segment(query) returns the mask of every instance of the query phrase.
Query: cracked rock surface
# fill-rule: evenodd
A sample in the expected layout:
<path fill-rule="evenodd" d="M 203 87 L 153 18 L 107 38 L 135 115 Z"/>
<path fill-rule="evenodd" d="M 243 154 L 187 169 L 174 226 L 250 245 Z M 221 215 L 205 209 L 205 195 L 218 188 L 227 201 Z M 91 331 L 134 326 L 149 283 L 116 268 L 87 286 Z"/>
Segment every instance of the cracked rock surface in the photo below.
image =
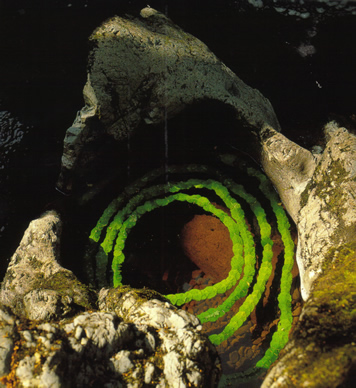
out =
<path fill-rule="evenodd" d="M 303 299 L 307 300 L 312 291 L 313 284 L 322 272 L 331 247 L 336 247 L 355 242 L 356 221 L 356 185 L 355 181 L 356 171 L 356 137 L 345 128 L 341 127 L 335 122 L 330 122 L 324 127 L 326 147 L 321 154 L 314 154 L 294 143 L 281 134 L 270 128 L 265 128 L 261 135 L 262 151 L 262 163 L 267 174 L 277 189 L 282 200 L 298 229 L 298 243 L 296 255 L 301 281 L 301 291 Z"/>
<path fill-rule="evenodd" d="M 92 49 L 89 55 L 87 82 L 83 90 L 85 105 L 65 135 L 61 171 L 57 185 L 59 190 L 66 193 L 71 192 L 74 177 L 79 173 L 79 166 L 85 165 L 91 157 L 86 150 L 91 143 L 97 142 L 104 136 L 109 136 L 119 142 L 133 134 L 140 125 L 146 124 L 150 125 L 158 124 L 182 111 L 188 105 L 202 101 L 212 100 L 226 105 L 234 112 L 238 121 L 251 130 L 257 131 L 264 125 L 270 125 L 279 130 L 279 124 L 271 103 L 259 91 L 248 86 L 211 52 L 205 44 L 176 25 L 164 15 L 152 8 L 143 8 L 139 18 L 129 18 L 113 17 L 105 22 L 93 32 L 90 38 Z"/>
<path fill-rule="evenodd" d="M 48 212 L 38 219 L 31 222 L 17 250 L 12 259 L 1 290 L 0 321 L 0 386 L 39 387 L 140 387 L 144 386 L 165 387 L 216 387 L 220 374 L 220 366 L 215 348 L 201 332 L 201 327 L 196 317 L 173 306 L 157 293 L 147 290 L 134 290 L 129 287 L 101 290 L 95 303 L 95 295 L 77 280 L 73 273 L 62 268 L 58 262 L 61 221 L 56 212 Z M 64 274 L 65 282 L 51 282 L 46 280 L 57 274 Z"/>

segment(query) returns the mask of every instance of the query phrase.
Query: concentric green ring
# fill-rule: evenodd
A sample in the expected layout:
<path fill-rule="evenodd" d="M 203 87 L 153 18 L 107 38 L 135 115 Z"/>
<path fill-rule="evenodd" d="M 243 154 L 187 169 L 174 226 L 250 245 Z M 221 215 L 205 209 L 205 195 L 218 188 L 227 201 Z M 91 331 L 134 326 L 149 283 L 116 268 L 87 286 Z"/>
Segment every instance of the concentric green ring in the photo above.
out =
<path fill-rule="evenodd" d="M 238 196 L 248 203 L 258 222 L 263 250 L 262 260 L 256 281 L 251 292 L 246 298 L 236 314 L 219 334 L 209 336 L 212 343 L 218 345 L 231 336 L 246 320 L 260 300 L 272 271 L 271 261 L 273 256 L 271 235 L 271 227 L 267 221 L 265 211 L 255 197 L 247 193 L 242 186 L 228 179 L 214 180 L 191 179 L 172 184 L 161 184 L 145 187 L 162 174 L 162 169 L 156 169 L 138 181 L 126 188 L 122 194 L 108 206 L 90 236 L 91 240 L 98 243 L 103 230 L 106 228 L 106 234 L 96 259 L 96 275 L 99 285 L 105 282 L 109 253 L 113 253 L 112 267 L 114 288 L 122 284 L 121 267 L 125 259 L 124 252 L 125 242 L 130 231 L 144 214 L 177 201 L 192 203 L 219 218 L 229 231 L 233 246 L 233 254 L 230 271 L 227 277 L 218 283 L 200 290 L 194 289 L 181 293 L 165 295 L 174 305 L 181 305 L 192 300 L 210 299 L 236 286 L 228 298 L 218 307 L 209 309 L 198 316 L 201 322 L 215 321 L 229 311 L 236 301 L 246 296 L 255 274 L 256 259 L 253 236 L 249 231 L 244 212 L 241 206 L 231 194 Z M 292 279 L 291 272 L 294 262 L 294 244 L 290 235 L 288 219 L 275 194 L 269 187 L 269 182 L 264 175 L 253 169 L 248 169 L 248 173 L 259 180 L 259 188 L 269 200 L 276 217 L 278 228 L 285 248 L 285 258 L 282 272 L 280 292 L 278 299 L 280 311 L 280 319 L 277 330 L 274 334 L 269 348 L 262 359 L 255 365 L 259 368 L 268 368 L 275 360 L 287 341 L 292 322 L 290 289 Z M 182 193 L 182 191 L 193 189 L 197 190 L 204 189 L 212 190 L 224 203 L 230 212 L 231 216 L 216 207 L 203 195 Z M 171 167 L 169 173 L 189 172 L 196 173 L 209 173 L 221 178 L 217 170 L 204 166 L 190 165 L 182 167 Z M 244 274 L 241 279 L 242 269 Z"/>

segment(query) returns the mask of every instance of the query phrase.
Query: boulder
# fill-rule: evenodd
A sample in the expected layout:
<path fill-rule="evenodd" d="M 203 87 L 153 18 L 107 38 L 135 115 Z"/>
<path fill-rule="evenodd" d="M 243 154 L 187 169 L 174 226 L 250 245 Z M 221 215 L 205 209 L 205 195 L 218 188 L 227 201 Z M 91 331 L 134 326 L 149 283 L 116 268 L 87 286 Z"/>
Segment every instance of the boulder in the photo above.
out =
<path fill-rule="evenodd" d="M 91 291 L 76 278 L 72 272 L 61 267 L 59 263 L 59 250 L 61 223 L 59 216 L 52 211 L 31 222 L 11 261 L 1 289 L 0 300 L 0 382 L 1 386 L 46 387 L 92 387 L 100 385 L 107 387 L 140 387 L 144 384 L 162 387 L 215 387 L 220 375 L 220 365 L 215 348 L 201 332 L 200 322 L 195 316 L 173 306 L 158 293 L 147 290 L 134 290 L 128 287 L 113 289 L 103 289 L 97 294 Z"/>
<path fill-rule="evenodd" d="M 335 249 L 331 249 L 326 256 L 326 260 L 323 266 L 323 272 L 314 283 L 312 292 L 304 306 L 296 328 L 292 333 L 288 343 L 281 353 L 278 362 L 273 366 L 262 384 L 262 388 L 293 387 L 353 387 L 356 377 L 356 332 L 355 328 L 356 316 L 356 244 L 351 244 Z"/>
<path fill-rule="evenodd" d="M 248 86 L 217 58 L 200 40 L 185 32 L 164 15 L 151 8 L 143 8 L 139 19 L 114 17 L 105 22 L 93 32 L 90 38 L 92 49 L 89 55 L 87 81 L 83 91 L 85 105 L 78 114 L 72 126 L 67 130 L 64 142 L 61 171 L 57 184 L 59 190 L 68 194 L 72 189 L 73 179 L 79 172 L 79 166 L 83 167 L 92 156 L 86 152 L 90 145 L 105 136 L 109 136 L 119 142 L 131 134 L 142 124 L 158 124 L 180 112 L 187 106 L 200 101 L 213 100 L 227 105 L 234 111 L 240 123 L 256 131 L 265 123 L 279 130 L 279 124 L 270 102 L 258 91 Z"/>
<path fill-rule="evenodd" d="M 93 307 L 93 298 L 87 287 L 80 283 L 72 272 L 62 267 L 58 261 L 60 254 L 60 238 L 62 223 L 58 214 L 53 211 L 49 211 L 37 219 L 32 221 L 26 230 L 18 248 L 11 259 L 1 287 L 0 296 L 0 303 L 11 308 L 14 313 L 23 318 L 38 319 L 49 319 L 62 316 L 77 311 L 79 307 L 83 309 Z"/>
<path fill-rule="evenodd" d="M 315 154 L 299 146 L 271 128 L 265 128 L 261 133 L 262 154 L 261 159 L 265 171 L 275 186 L 283 202 L 298 228 L 298 234 L 297 261 L 301 279 L 301 290 L 303 299 L 307 300 L 310 295 L 313 283 L 322 272 L 324 264 L 327 260 L 330 249 L 342 247 L 346 244 L 355 242 L 356 236 L 356 202 L 354 193 L 356 192 L 356 137 L 344 128 L 339 128 L 336 122 L 331 122 L 325 126 L 325 135 L 326 143 L 325 148 L 321 154 Z"/>

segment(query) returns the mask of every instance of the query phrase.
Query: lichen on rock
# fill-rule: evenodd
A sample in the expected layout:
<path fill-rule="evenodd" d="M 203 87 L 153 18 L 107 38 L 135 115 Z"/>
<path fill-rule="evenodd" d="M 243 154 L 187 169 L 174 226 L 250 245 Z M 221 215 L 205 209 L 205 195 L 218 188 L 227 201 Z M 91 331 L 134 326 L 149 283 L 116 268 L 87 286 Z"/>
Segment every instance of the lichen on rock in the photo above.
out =
<path fill-rule="evenodd" d="M 18 249 L 12 259 L 1 290 L 0 321 L 0 385 L 8 387 L 94 387 L 99 385 L 113 387 L 170 386 L 215 387 L 220 375 L 220 365 L 216 351 L 206 337 L 202 335 L 199 321 L 195 316 L 174 307 L 155 291 L 134 290 L 129 287 L 118 289 L 104 289 L 98 294 L 82 284 L 73 273 L 59 266 L 60 217 L 54 212 L 47 212 L 38 219 L 31 222 Z"/>
<path fill-rule="evenodd" d="M 275 365 L 267 376 L 262 386 L 264 388 L 273 388 L 283 386 L 333 387 L 346 386 L 351 386 L 354 379 L 354 367 L 356 360 L 356 262 L 356 244 L 330 249 L 323 267 L 323 272 L 315 282 L 311 296 L 304 305 L 302 314 L 296 328 L 292 334 L 289 342 L 281 354 L 279 362 Z"/>
<path fill-rule="evenodd" d="M 39 218 L 31 222 L 10 262 L 1 287 L 0 300 L 2 304 L 11 308 L 16 315 L 26 318 L 42 317 L 42 319 L 50 319 L 61 316 L 65 310 L 67 314 L 76 312 L 79 306 L 83 309 L 93 307 L 93 296 L 89 288 L 79 282 L 72 272 L 62 267 L 58 261 L 60 254 L 60 240 L 62 224 L 58 214 L 54 210 L 44 214 Z M 39 306 L 39 302 L 45 307 L 46 303 L 48 308 L 41 308 L 42 312 L 35 310 L 32 306 Z"/>
<path fill-rule="evenodd" d="M 148 125 L 158 124 L 180 112 L 187 106 L 200 101 L 212 100 L 221 102 L 232 109 L 240 123 L 252 130 L 258 131 L 262 125 L 267 124 L 279 130 L 279 124 L 272 105 L 259 91 L 248 86 L 211 52 L 205 44 L 176 25 L 163 14 L 148 7 L 142 10 L 139 18 L 128 18 L 114 17 L 106 21 L 94 31 L 90 38 L 92 48 L 88 60 L 88 73 L 87 82 L 83 90 L 85 105 L 79 113 L 72 126 L 67 130 L 64 142 L 61 171 L 57 185 L 59 190 L 67 193 L 72 191 L 74 177 L 79 173 L 79 167 L 83 167 L 92 156 L 85 152 L 89 144 L 97 142 L 102 136 L 109 136 L 119 142 L 132 135 L 142 123 Z"/>

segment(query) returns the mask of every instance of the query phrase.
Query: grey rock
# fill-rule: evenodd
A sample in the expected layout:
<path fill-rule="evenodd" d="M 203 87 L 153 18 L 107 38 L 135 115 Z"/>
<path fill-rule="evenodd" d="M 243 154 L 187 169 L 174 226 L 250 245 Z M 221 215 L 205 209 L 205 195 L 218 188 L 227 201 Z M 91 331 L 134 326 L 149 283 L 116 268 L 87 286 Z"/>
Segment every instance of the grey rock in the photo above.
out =
<path fill-rule="evenodd" d="M 325 128 L 326 139 L 327 143 L 322 154 L 314 154 L 294 143 L 281 134 L 268 127 L 261 132 L 262 154 L 261 160 L 265 171 L 277 189 L 283 202 L 298 228 L 298 243 L 296 255 L 301 281 L 301 291 L 303 299 L 307 300 L 310 295 L 314 282 L 321 273 L 324 262 L 330 249 L 354 241 L 356 226 L 356 200 L 354 194 L 356 190 L 356 137 L 343 128 L 340 129 L 336 122 L 328 124 Z"/>
<path fill-rule="evenodd" d="M 66 135 L 59 188 L 65 191 L 70 190 L 73 176 L 91 155 L 84 154 L 86 146 L 106 134 L 119 142 L 142 123 L 156 124 L 172 116 L 191 103 L 203 99 L 214 99 L 232 107 L 241 123 L 259 135 L 261 147 L 258 151 L 262 166 L 276 187 L 286 207 L 297 226 L 299 235 L 297 257 L 305 303 L 300 321 L 278 363 L 272 368 L 262 387 L 293 386 L 298 377 L 298 386 L 339 386 L 355 365 L 355 293 L 354 269 L 356 244 L 355 183 L 356 137 L 334 123 L 325 126 L 326 144 L 318 153 L 311 153 L 279 134 L 279 126 L 271 105 L 260 93 L 249 88 L 212 54 L 203 43 L 183 31 L 163 15 L 148 7 L 141 14 L 141 19 L 112 18 L 92 34 L 93 49 L 90 55 L 88 81 L 84 88 L 85 105 Z M 90 309 L 89 294 L 71 272 L 64 269 L 58 263 L 58 215 L 49 213 L 31 225 L 12 259 L 1 290 L 1 302 L 12 309 L 20 318 L 12 317 L 7 308 L 0 313 L 0 319 L 4 320 L 5 339 L 0 353 L 1 371 L 25 386 L 79 386 L 94 383 L 109 387 L 123 386 L 134 387 L 155 382 L 156 387 L 214 386 L 218 380 L 219 370 L 215 350 L 200 332 L 200 325 L 196 318 L 175 308 L 157 294 L 124 288 L 101 290 L 98 301 L 99 311 L 90 311 L 77 315 L 76 304 Z M 22 318 L 39 317 L 52 322 L 30 325 Z M 314 375 L 296 376 L 295 372 L 306 368 L 306 363 Z M 58 287 L 58 274 L 66 280 L 63 287 Z M 11 356 L 16 362 L 10 365 Z"/>
<path fill-rule="evenodd" d="M 114 370 L 118 370 L 120 374 L 128 373 L 129 371 L 133 369 L 134 366 L 130 358 L 131 352 L 127 350 L 123 350 L 119 352 L 112 358 L 114 369 Z"/>
<path fill-rule="evenodd" d="M 356 232 L 356 137 L 333 121 L 325 126 L 325 146 L 322 154 L 313 154 L 299 146 L 271 128 L 267 128 L 261 133 L 262 159 L 263 167 L 277 189 L 288 211 L 297 225 L 298 231 L 298 241 L 296 257 L 300 275 L 302 296 L 305 301 L 298 324 L 285 348 L 281 353 L 279 360 L 264 380 L 263 388 L 297 386 L 319 387 L 324 386 L 333 387 L 346 386 L 352 381 L 356 360 L 355 336 L 356 328 L 355 318 L 356 298 L 355 266 Z"/>
<path fill-rule="evenodd" d="M 50 212 L 31 222 L 16 252 L 12 258 L 1 289 L 0 322 L 0 376 L 5 386 L 42 387 L 85 387 L 89 386 L 120 387 L 140 387 L 145 384 L 165 387 L 173 382 L 185 387 L 188 381 L 194 387 L 213 387 L 217 385 L 220 371 L 217 353 L 206 337 L 201 334 L 201 327 L 197 318 L 173 306 L 155 291 L 134 290 L 128 287 L 117 289 L 102 289 L 98 296 L 99 311 L 93 310 L 88 289 L 80 283 L 73 274 L 59 265 L 59 252 L 60 220 L 56 212 Z M 179 376 L 164 360 L 170 362 L 174 357 L 176 367 L 182 372 Z M 59 283 L 48 281 L 58 274 L 64 276 Z M 25 281 L 21 288 L 21 278 Z M 81 313 L 85 307 L 89 310 Z"/>
<path fill-rule="evenodd" d="M 310 296 L 303 307 L 297 326 L 292 333 L 288 343 L 281 353 L 278 362 L 271 369 L 262 384 L 262 388 L 271 388 L 295 386 L 300 387 L 350 387 L 354 385 L 354 373 L 356 362 L 356 322 L 355 318 L 356 300 L 356 284 L 355 280 L 356 266 L 356 244 L 354 243 L 333 252 L 329 257 L 330 265 L 324 267 L 323 273 L 317 278 L 313 285 L 313 289 Z"/>
<path fill-rule="evenodd" d="M 166 301 L 159 294 L 149 291 L 150 297 L 158 296 L 162 300 L 156 299 L 148 299 L 143 290 L 131 290 L 127 287 L 114 289 L 101 289 L 98 300 L 99 308 L 103 311 L 113 311 L 126 322 L 131 322 L 139 329 L 146 333 L 143 348 L 146 352 L 155 351 L 163 355 L 164 366 L 162 383 L 174 387 L 184 387 L 188 382 L 194 386 L 213 387 L 217 382 L 219 371 L 214 359 L 215 349 L 205 336 L 200 334 L 201 328 L 200 322 L 195 316 L 177 308 Z"/>
<path fill-rule="evenodd" d="M 14 330 L 16 321 L 14 316 L 3 306 L 0 310 L 0 376 L 6 375 L 10 372 L 10 368 L 11 356 L 14 349 L 14 343 L 16 339 L 16 334 Z M 0 386 L 2 386 L 1 382 Z"/>
<path fill-rule="evenodd" d="M 91 306 L 89 291 L 76 278 L 72 272 L 62 267 L 58 261 L 60 254 L 59 248 L 62 224 L 59 215 L 52 211 L 44 214 L 39 218 L 31 222 L 24 235 L 15 253 L 12 257 L 3 281 L 0 293 L 0 302 L 4 305 L 10 307 L 15 314 L 32 319 L 49 319 L 76 312 L 78 306 L 87 307 Z"/>
<path fill-rule="evenodd" d="M 168 386 L 175 388 L 185 388 L 186 386 L 182 379 L 184 371 L 183 366 L 180 361 L 180 353 L 173 351 L 169 351 L 164 357 L 164 374 L 169 377 L 167 380 Z"/>
<path fill-rule="evenodd" d="M 145 371 L 144 380 L 145 384 L 149 384 L 153 379 L 153 378 L 155 371 L 156 368 L 155 367 L 152 363 L 148 362 L 147 362 L 145 366 Z"/>
<path fill-rule="evenodd" d="M 22 140 L 29 128 L 24 126 L 18 119 L 12 116 L 10 112 L 2 110 L 0 110 L 0 170 L 5 168 L 12 154 L 16 153 L 16 146 L 21 143 Z"/>
<path fill-rule="evenodd" d="M 94 156 L 86 151 L 87 146 L 98 141 L 100 137 L 109 135 L 118 142 L 123 140 L 141 124 L 158 124 L 180 112 L 188 105 L 198 101 L 211 100 L 222 102 L 233 109 L 239 122 L 251 130 L 259 131 L 265 123 L 279 129 L 279 124 L 270 102 L 258 91 L 248 86 L 240 79 L 211 52 L 206 45 L 174 24 L 170 19 L 152 8 L 144 8 L 137 19 L 112 18 L 96 29 L 90 38 L 93 48 L 89 56 L 88 73 L 87 82 L 83 90 L 85 106 L 79 113 L 72 126 L 67 130 L 64 142 L 61 173 L 57 185 L 61 192 L 71 192 L 74 177 Z"/>
<path fill-rule="evenodd" d="M 59 316 L 64 315 L 71 310 L 70 304 L 72 303 L 72 298 L 68 296 L 63 296 L 58 292 L 51 290 L 36 289 L 31 291 L 24 296 L 23 301 L 26 314 L 29 319 L 36 320 L 49 320 L 54 319 Z"/>
<path fill-rule="evenodd" d="M 56 322 L 37 324 L 26 321 L 18 321 L 4 310 L 0 310 L 0 317 L 4 323 L 10 325 L 7 329 L 11 336 L 18 335 L 17 351 L 13 354 L 13 342 L 9 340 L 1 353 L 2 377 L 10 372 L 9 361 L 12 354 L 13 360 L 12 373 L 15 384 L 31 387 L 83 387 L 97 384 L 115 387 L 125 386 L 140 387 L 143 383 L 152 384 L 160 377 L 165 386 L 186 386 L 186 378 L 195 387 L 212 387 L 216 385 L 219 372 L 217 355 L 209 341 L 187 323 L 187 329 L 177 329 L 162 325 L 159 330 L 151 326 L 125 322 L 113 312 L 85 312 L 73 318 L 65 318 Z M 147 338 L 148 333 L 156 339 L 150 341 L 151 345 L 149 350 L 140 339 Z M 161 315 L 165 315 L 166 306 L 163 302 Z M 147 321 L 153 319 L 147 314 Z"/>
<path fill-rule="evenodd" d="M 199 328 L 200 324 L 199 320 L 193 315 L 183 310 L 178 309 L 165 300 L 151 299 L 147 300 L 144 293 L 141 295 L 134 290 L 127 289 L 126 287 L 115 289 L 101 289 L 99 293 L 98 304 L 101 310 L 115 311 L 117 315 L 130 322 L 134 322 L 138 325 L 140 324 L 153 326 L 158 329 L 168 326 L 177 329 Z M 156 293 L 157 296 L 163 299 L 163 297 Z M 140 296 L 145 299 L 140 301 Z"/>

